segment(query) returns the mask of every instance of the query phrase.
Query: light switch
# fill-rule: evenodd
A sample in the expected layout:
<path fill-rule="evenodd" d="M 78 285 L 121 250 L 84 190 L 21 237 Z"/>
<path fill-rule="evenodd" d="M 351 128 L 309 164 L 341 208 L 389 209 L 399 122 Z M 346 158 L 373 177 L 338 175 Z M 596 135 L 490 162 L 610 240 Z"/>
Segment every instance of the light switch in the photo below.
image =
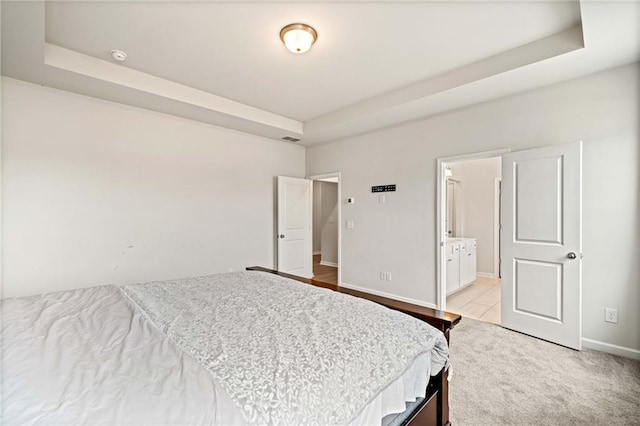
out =
<path fill-rule="evenodd" d="M 353 229 L 354 227 L 354 221 L 347 221 L 346 225 L 347 229 Z"/>
<path fill-rule="evenodd" d="M 386 203 L 386 196 L 384 194 L 380 194 L 379 197 L 379 203 L 384 204 Z"/>

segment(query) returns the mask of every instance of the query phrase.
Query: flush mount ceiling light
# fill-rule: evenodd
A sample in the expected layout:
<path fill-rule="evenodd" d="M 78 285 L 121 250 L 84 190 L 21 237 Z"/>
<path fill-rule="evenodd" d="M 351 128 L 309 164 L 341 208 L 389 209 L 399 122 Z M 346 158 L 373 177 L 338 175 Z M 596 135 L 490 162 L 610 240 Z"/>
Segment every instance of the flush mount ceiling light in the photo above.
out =
<path fill-rule="evenodd" d="M 283 42 L 289 51 L 297 54 L 304 53 L 309 50 L 317 38 L 317 33 L 314 28 L 308 25 L 300 23 L 293 23 L 295 24 L 290 24 L 282 28 L 280 32 L 280 37 Z"/>

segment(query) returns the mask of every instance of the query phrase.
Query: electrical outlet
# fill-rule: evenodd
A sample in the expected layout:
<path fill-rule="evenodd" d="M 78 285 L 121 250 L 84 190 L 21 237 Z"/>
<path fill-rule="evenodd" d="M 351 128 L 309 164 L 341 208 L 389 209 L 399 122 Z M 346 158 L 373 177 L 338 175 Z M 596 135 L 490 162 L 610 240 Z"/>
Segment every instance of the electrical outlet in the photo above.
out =
<path fill-rule="evenodd" d="M 392 273 L 388 272 L 381 271 L 380 274 L 380 280 L 387 281 L 391 281 L 391 274 Z"/>
<path fill-rule="evenodd" d="M 605 308 L 605 322 L 616 323 L 618 323 L 618 311 L 617 309 L 609 308 Z"/>

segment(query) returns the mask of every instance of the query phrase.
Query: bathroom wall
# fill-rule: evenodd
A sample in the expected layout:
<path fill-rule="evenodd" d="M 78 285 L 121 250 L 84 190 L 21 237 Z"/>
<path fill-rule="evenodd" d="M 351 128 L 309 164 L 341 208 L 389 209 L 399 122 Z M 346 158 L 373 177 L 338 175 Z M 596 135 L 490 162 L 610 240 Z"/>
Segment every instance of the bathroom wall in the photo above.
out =
<path fill-rule="evenodd" d="M 462 232 L 462 237 L 477 238 L 478 242 L 477 261 L 477 272 L 484 275 L 494 275 L 494 234 L 495 230 L 494 221 L 495 210 L 494 205 L 494 191 L 495 179 L 501 177 L 501 157 L 464 161 L 450 164 L 452 172 L 452 178 L 458 180 L 461 193 L 461 201 L 459 219 Z"/>

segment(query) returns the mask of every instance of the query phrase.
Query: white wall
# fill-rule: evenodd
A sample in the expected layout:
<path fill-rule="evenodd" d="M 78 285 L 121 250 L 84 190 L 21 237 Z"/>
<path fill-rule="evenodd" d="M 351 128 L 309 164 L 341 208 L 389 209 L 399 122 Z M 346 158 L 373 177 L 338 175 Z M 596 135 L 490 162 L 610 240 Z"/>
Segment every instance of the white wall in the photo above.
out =
<path fill-rule="evenodd" d="M 237 270 L 249 265 L 273 266 L 274 244 L 275 175 L 305 176 L 305 153 L 302 147 L 249 135 L 179 118 L 3 78 L 2 109 L 2 194 L 3 296 L 7 297 L 110 283 L 117 284 L 223 272 L 230 268 Z"/>
<path fill-rule="evenodd" d="M 495 178 L 501 176 L 501 157 L 491 158 L 450 163 L 453 178 L 460 181 L 461 194 L 462 198 L 461 214 L 463 237 L 472 238 L 477 238 L 478 242 L 477 257 L 477 272 L 493 275 L 494 271 L 494 192 Z"/>
<path fill-rule="evenodd" d="M 640 264 L 637 260 L 640 237 L 640 140 L 640 71 L 638 63 L 395 127 L 307 149 L 307 175 L 341 171 L 343 197 L 356 197 L 356 204 L 343 204 L 342 263 L 342 282 L 428 304 L 436 303 L 436 226 L 435 222 L 436 158 L 506 148 L 517 150 L 584 140 L 583 265 L 583 337 L 638 350 L 640 346 Z M 380 204 L 370 190 L 371 185 L 397 183 L 397 192 L 388 194 L 386 204 Z M 603 322 L 605 306 L 619 309 L 619 324 Z M 393 282 L 380 281 L 378 274 L 382 270 L 392 272 Z M 343 227 L 347 220 L 354 220 L 354 230 Z"/>
<path fill-rule="evenodd" d="M 313 181 L 313 247 L 314 253 L 320 253 L 321 262 L 327 262 L 331 264 L 338 264 L 338 224 L 337 222 L 338 184 L 336 183 L 321 181 Z"/>
<path fill-rule="evenodd" d="M 321 254 L 321 243 L 322 221 L 322 205 L 321 201 L 322 189 L 322 181 L 313 181 L 313 207 L 312 217 L 313 221 L 312 228 L 312 240 L 313 254 Z"/>
<path fill-rule="evenodd" d="M 321 262 L 326 262 L 330 264 L 338 264 L 338 225 L 337 221 L 338 209 L 338 184 L 330 182 L 321 182 L 322 194 L 322 198 L 321 221 L 322 225 L 321 234 Z"/>

